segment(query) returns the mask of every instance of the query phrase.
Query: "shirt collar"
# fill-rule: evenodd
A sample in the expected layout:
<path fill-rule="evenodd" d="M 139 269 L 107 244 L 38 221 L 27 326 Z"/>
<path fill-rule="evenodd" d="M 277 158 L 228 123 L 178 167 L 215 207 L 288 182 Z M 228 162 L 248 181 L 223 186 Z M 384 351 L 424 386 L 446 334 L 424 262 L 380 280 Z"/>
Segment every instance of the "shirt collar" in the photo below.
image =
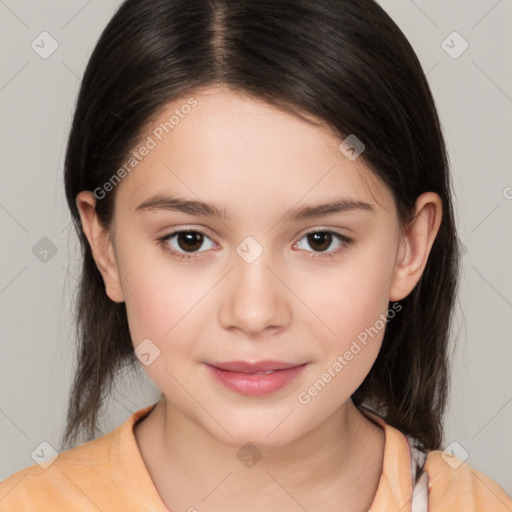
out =
<path fill-rule="evenodd" d="M 365 407 L 358 407 L 361 412 L 369 419 L 385 430 L 385 441 L 383 463 L 383 467 L 376 494 L 368 512 L 376 512 L 384 510 L 393 510 L 397 512 L 411 512 L 411 503 L 413 487 L 411 468 L 410 446 L 406 436 L 401 432 L 385 422 L 385 420 L 372 411 Z"/>
<path fill-rule="evenodd" d="M 406 436 L 396 429 L 388 424 L 380 417 L 366 408 L 360 407 L 359 410 L 369 419 L 385 430 L 385 439 L 383 468 L 375 497 L 368 512 L 376 512 L 384 510 L 393 510 L 397 512 L 410 512 L 413 486 L 411 472 L 411 461 L 409 444 Z M 143 460 L 135 438 L 134 425 L 150 413 L 157 403 L 138 410 L 134 413 L 120 426 L 112 432 L 111 454 L 113 473 L 111 477 L 117 484 L 119 488 L 126 489 L 128 493 L 133 493 L 133 504 L 143 495 L 144 505 L 150 510 L 169 512 L 162 500 L 152 480 Z"/>

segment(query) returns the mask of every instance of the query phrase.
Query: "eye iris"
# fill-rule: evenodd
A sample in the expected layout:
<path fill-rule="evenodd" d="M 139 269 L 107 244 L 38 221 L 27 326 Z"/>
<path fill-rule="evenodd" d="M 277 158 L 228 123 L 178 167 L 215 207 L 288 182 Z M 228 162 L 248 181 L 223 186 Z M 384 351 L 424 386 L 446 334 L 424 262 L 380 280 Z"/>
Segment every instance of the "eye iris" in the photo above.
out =
<path fill-rule="evenodd" d="M 192 251 L 196 250 L 200 248 L 203 242 L 203 235 L 198 232 L 182 232 L 177 235 L 177 239 L 179 247 L 183 250 L 188 251 Z M 180 243 L 185 240 L 185 244 Z"/>
<path fill-rule="evenodd" d="M 177 234 L 177 239 L 180 249 L 192 252 L 200 248 L 203 242 L 203 234 L 199 232 L 190 231 L 188 232 L 181 232 Z M 328 232 L 316 232 L 308 235 L 308 242 L 312 248 L 320 252 L 326 251 L 330 246 L 332 242 L 332 234 Z"/>
<path fill-rule="evenodd" d="M 311 247 L 315 249 L 314 244 L 320 245 L 323 247 L 317 248 L 320 252 L 327 250 L 331 244 L 332 240 L 332 234 L 327 232 L 319 232 L 308 235 L 308 242 Z M 315 240 L 312 245 L 311 240 Z"/>

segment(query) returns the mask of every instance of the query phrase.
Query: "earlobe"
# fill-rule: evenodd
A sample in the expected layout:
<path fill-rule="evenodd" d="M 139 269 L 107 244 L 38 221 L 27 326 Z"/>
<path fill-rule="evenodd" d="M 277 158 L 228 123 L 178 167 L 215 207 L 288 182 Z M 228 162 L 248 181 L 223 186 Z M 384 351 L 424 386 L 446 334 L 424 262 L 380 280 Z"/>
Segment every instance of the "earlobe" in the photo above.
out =
<path fill-rule="evenodd" d="M 390 291 L 390 301 L 396 301 L 404 299 L 414 288 L 421 277 L 427 262 L 430 251 L 440 227 L 442 216 L 442 202 L 439 196 L 431 191 L 419 196 L 416 202 L 414 218 L 404 229 L 397 256 L 395 270 Z"/>
<path fill-rule="evenodd" d="M 110 234 L 110 230 L 105 228 L 100 222 L 95 209 L 96 203 L 96 199 L 91 191 L 81 191 L 76 198 L 76 204 L 80 214 L 83 231 L 90 245 L 95 263 L 103 278 L 106 293 L 111 300 L 115 302 L 123 302 L 124 298 L 121 285 L 120 275 Z"/>

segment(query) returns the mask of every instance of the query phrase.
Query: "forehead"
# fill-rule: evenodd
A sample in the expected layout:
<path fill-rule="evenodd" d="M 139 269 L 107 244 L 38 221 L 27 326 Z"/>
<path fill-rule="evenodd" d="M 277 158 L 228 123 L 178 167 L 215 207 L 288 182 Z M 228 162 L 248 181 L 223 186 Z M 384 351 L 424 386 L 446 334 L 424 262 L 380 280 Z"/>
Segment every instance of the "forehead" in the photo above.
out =
<path fill-rule="evenodd" d="M 216 86 L 212 86 L 175 100 L 164 107 L 156 118 L 146 128 L 134 148 L 136 164 L 118 186 L 117 199 L 133 209 L 150 195 L 164 192 L 211 200 L 223 204 L 233 204 L 235 210 L 251 205 L 292 204 L 304 198 L 311 202 L 336 192 L 353 199 L 371 201 L 390 206 L 391 193 L 379 178 L 359 158 L 351 162 L 338 148 L 342 139 L 320 120 L 309 116 L 316 126 L 260 99 Z"/>

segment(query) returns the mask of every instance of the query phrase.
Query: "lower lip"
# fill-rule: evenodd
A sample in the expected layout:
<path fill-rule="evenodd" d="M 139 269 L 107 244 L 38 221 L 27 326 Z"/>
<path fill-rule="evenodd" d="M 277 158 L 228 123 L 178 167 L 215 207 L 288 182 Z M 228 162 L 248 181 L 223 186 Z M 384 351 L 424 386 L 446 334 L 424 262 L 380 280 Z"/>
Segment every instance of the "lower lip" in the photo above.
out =
<path fill-rule="evenodd" d="M 307 363 L 288 369 L 277 370 L 269 374 L 252 374 L 223 370 L 206 364 L 206 366 L 215 379 L 229 389 L 243 395 L 258 396 L 271 394 L 282 388 L 297 378 L 303 371 Z"/>

